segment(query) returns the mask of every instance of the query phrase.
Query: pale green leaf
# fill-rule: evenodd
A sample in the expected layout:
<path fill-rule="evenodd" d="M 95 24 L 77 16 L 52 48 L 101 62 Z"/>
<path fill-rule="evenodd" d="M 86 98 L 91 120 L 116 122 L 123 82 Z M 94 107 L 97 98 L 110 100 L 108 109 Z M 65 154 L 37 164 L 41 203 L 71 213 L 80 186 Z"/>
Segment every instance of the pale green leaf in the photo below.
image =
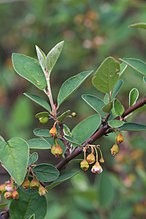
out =
<path fill-rule="evenodd" d="M 129 92 L 129 106 L 131 106 L 135 104 L 139 96 L 139 92 L 138 89 L 134 88 L 130 90 L 132 91 Z"/>
<path fill-rule="evenodd" d="M 123 73 L 124 73 L 127 68 L 127 64 L 126 64 L 122 62 L 120 65 L 120 71 L 119 76 L 121 77 Z"/>
<path fill-rule="evenodd" d="M 48 141 L 47 141 L 43 138 L 33 138 L 27 141 L 27 142 L 29 146 L 29 148 L 34 149 L 50 149 L 51 147 L 51 146 Z"/>
<path fill-rule="evenodd" d="M 31 57 L 16 53 L 13 53 L 12 58 L 12 60 L 13 66 L 16 72 L 22 77 L 29 81 L 33 84 L 38 88 L 41 90 L 44 90 L 46 87 L 46 80 L 43 72 L 37 60 L 32 58 Z"/>
<path fill-rule="evenodd" d="M 125 122 L 124 121 L 116 120 L 110 120 L 109 122 L 108 120 L 108 125 L 113 128 L 117 128 L 122 126 Z"/>
<path fill-rule="evenodd" d="M 29 159 L 29 166 L 35 163 L 38 159 L 38 153 L 36 152 L 32 152 L 34 153 L 30 154 Z"/>
<path fill-rule="evenodd" d="M 120 64 L 114 59 L 115 58 L 109 57 L 105 59 L 96 71 L 94 76 L 92 80 L 92 82 L 95 87 L 95 88 L 104 93 L 108 93 L 112 90 L 119 78 L 120 66 Z"/>
<path fill-rule="evenodd" d="M 36 51 L 39 63 L 44 73 L 46 69 L 46 56 L 44 52 L 36 45 L 35 48 L 36 46 Z"/>
<path fill-rule="evenodd" d="M 35 128 L 33 131 L 34 135 L 38 136 L 39 137 L 51 137 L 50 132 L 49 134 L 49 129 L 45 129 Z"/>
<path fill-rule="evenodd" d="M 34 94 L 28 93 L 24 93 L 24 95 L 39 105 L 50 112 L 51 110 L 49 103 L 41 97 Z"/>
<path fill-rule="evenodd" d="M 82 72 L 68 79 L 63 83 L 61 87 L 57 98 L 58 106 L 59 106 L 74 92 L 84 81 L 93 71 L 85 71 L 83 72 Z"/>
<path fill-rule="evenodd" d="M 123 131 L 146 131 L 146 125 L 139 124 L 135 123 L 125 123 L 121 128 L 120 126 L 120 130 Z"/>
<path fill-rule="evenodd" d="M 135 28 L 139 28 L 146 29 L 146 23 L 144 22 L 140 22 L 138 23 L 137 23 L 129 25 L 129 27 Z"/>
<path fill-rule="evenodd" d="M 8 141 L 9 142 L 0 141 L 0 160 L 2 163 L 2 165 L 8 172 L 18 185 L 21 185 L 25 177 L 27 170 L 28 163 L 29 159 L 29 147 L 27 143 L 27 142 L 20 138 L 16 137 L 13 138 Z"/>
<path fill-rule="evenodd" d="M 113 108 L 115 115 L 120 116 L 124 113 L 125 110 L 124 107 L 118 99 L 115 99 Z"/>
<path fill-rule="evenodd" d="M 112 93 L 111 98 L 112 100 L 116 97 L 120 90 L 124 82 L 124 81 L 120 79 L 119 81 L 118 79 L 118 81 L 114 87 Z"/>
<path fill-rule="evenodd" d="M 50 75 L 53 68 L 59 57 L 63 47 L 64 43 L 64 41 L 62 41 L 59 43 L 54 47 L 52 49 L 47 55 L 46 63 L 46 67 L 48 71 L 49 75 Z"/>

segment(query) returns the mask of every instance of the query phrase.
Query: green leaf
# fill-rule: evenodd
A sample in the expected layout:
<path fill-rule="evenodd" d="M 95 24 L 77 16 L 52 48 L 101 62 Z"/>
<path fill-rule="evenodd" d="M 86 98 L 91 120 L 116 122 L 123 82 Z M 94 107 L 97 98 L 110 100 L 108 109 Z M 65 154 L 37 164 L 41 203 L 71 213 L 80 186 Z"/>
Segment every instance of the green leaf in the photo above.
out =
<path fill-rule="evenodd" d="M 146 125 L 139 124 L 135 123 L 125 123 L 121 128 L 120 126 L 120 130 L 123 131 L 146 131 Z"/>
<path fill-rule="evenodd" d="M 35 215 L 35 219 L 44 219 L 47 211 L 47 205 L 46 200 L 44 196 L 41 196 L 37 193 L 33 193 L 23 192 L 20 188 L 19 191 L 19 199 L 17 200 L 12 200 L 10 206 L 10 218 L 13 219 L 28 219 L 33 214 Z"/>
<path fill-rule="evenodd" d="M 146 63 L 138 59 L 132 58 L 121 58 L 123 59 L 119 59 L 135 70 L 143 75 L 145 75 L 146 77 Z"/>
<path fill-rule="evenodd" d="M 30 154 L 29 159 L 29 166 L 35 163 L 38 159 L 38 153 L 36 152 L 32 152 L 34 153 Z"/>
<path fill-rule="evenodd" d="M 143 80 L 145 84 L 146 82 L 146 77 L 144 75 Z"/>
<path fill-rule="evenodd" d="M 124 73 L 127 68 L 127 64 L 126 64 L 122 62 L 120 65 L 120 71 L 119 76 L 121 77 L 123 73 Z"/>
<path fill-rule="evenodd" d="M 49 113 L 47 112 L 40 112 L 36 114 L 35 117 L 36 118 L 38 119 L 44 117 L 49 117 Z"/>
<path fill-rule="evenodd" d="M 131 106 L 135 104 L 139 96 L 139 92 L 138 89 L 134 88 L 130 90 L 132 91 L 129 92 L 129 106 Z"/>
<path fill-rule="evenodd" d="M 72 111 L 68 110 L 64 112 L 59 116 L 58 115 L 57 120 L 62 123 L 65 118 L 67 117 L 72 113 L 70 112 Z"/>
<path fill-rule="evenodd" d="M 92 80 L 92 82 L 96 89 L 104 93 L 108 93 L 112 90 L 119 78 L 120 65 L 114 58 L 110 57 L 109 57 L 105 59 L 96 71 L 95 74 L 95 75 Z"/>
<path fill-rule="evenodd" d="M 137 23 L 129 25 L 129 27 L 135 28 L 139 28 L 146 29 L 146 23 L 142 22 L 138 22 L 140 23 Z"/>
<path fill-rule="evenodd" d="M 73 146 L 77 147 L 76 146 L 81 144 L 74 138 L 69 136 L 64 136 L 65 139 L 69 142 L 75 145 L 71 145 Z"/>
<path fill-rule="evenodd" d="M 29 219 L 35 219 L 35 214 L 34 214 L 30 216 Z"/>
<path fill-rule="evenodd" d="M 29 81 L 33 84 L 38 88 L 41 90 L 44 90 L 46 87 L 46 80 L 43 72 L 40 66 L 39 65 L 37 60 L 32 58 L 31 57 L 16 53 L 13 53 L 12 56 L 12 60 L 13 66 L 16 72 L 22 77 Z"/>
<path fill-rule="evenodd" d="M 65 181 L 70 179 L 74 176 L 79 173 L 79 170 L 72 170 L 68 171 L 62 171 L 60 176 L 53 182 L 48 186 L 47 185 L 46 189 L 49 190 L 55 187 Z"/>
<path fill-rule="evenodd" d="M 82 72 L 66 80 L 62 85 L 59 91 L 59 92 L 57 99 L 58 105 L 59 106 L 74 92 L 84 81 L 93 71 L 86 71 Z"/>
<path fill-rule="evenodd" d="M 120 79 L 119 81 L 118 79 L 118 81 L 114 87 L 113 90 L 111 97 L 112 100 L 116 97 L 120 90 L 124 82 L 124 81 Z"/>
<path fill-rule="evenodd" d="M 117 128 L 122 126 L 125 122 L 124 121 L 116 120 L 110 120 L 109 122 L 108 120 L 108 125 L 113 128 Z"/>
<path fill-rule="evenodd" d="M 82 143 L 94 133 L 99 127 L 101 123 L 101 118 L 99 114 L 94 114 L 96 115 L 93 115 L 85 119 L 75 126 L 73 130 L 72 129 L 72 134 L 75 139 L 81 144 Z"/>
<path fill-rule="evenodd" d="M 35 48 L 36 46 L 36 51 L 39 63 L 43 71 L 44 72 L 45 72 L 46 66 L 46 56 L 44 52 L 36 45 Z"/>
<path fill-rule="evenodd" d="M 83 96 L 82 94 L 82 99 L 91 107 L 98 113 L 103 117 L 105 116 L 105 114 L 102 110 L 102 108 L 104 105 L 103 101 L 97 97 L 89 94 L 84 94 Z"/>
<path fill-rule="evenodd" d="M 28 163 L 29 157 L 29 148 L 27 142 L 20 138 L 16 137 L 13 138 L 8 141 L 9 142 L 0 141 L 0 160 L 2 163 L 2 165 L 8 172 L 18 185 L 21 185 L 25 177 L 27 170 Z"/>
<path fill-rule="evenodd" d="M 48 141 L 47 141 L 43 138 L 33 138 L 27 141 L 27 142 L 29 146 L 29 148 L 34 149 L 50 149 L 51 147 L 51 146 Z"/>
<path fill-rule="evenodd" d="M 34 173 L 39 181 L 44 182 L 50 182 L 56 180 L 59 176 L 60 173 L 56 167 L 52 165 L 44 163 L 45 164 L 40 164 L 34 167 L 33 170 Z"/>
<path fill-rule="evenodd" d="M 64 41 L 62 41 L 59 43 L 54 47 L 52 49 L 47 55 L 46 63 L 46 67 L 49 73 L 49 75 L 50 75 L 53 68 L 59 57 L 64 44 Z"/>
<path fill-rule="evenodd" d="M 45 129 L 35 128 L 33 131 L 34 135 L 38 136 L 39 137 L 51 137 L 50 132 L 49 134 L 49 129 Z"/>
<path fill-rule="evenodd" d="M 128 219 L 132 218 L 133 212 L 133 211 L 132 207 L 128 204 L 124 205 L 126 204 L 122 205 L 124 204 L 117 206 L 116 205 L 116 209 L 115 207 L 111 212 L 110 218 L 108 219 L 118 219 L 116 218 L 121 219 Z"/>
<path fill-rule="evenodd" d="M 115 115 L 120 116 L 124 113 L 125 110 L 123 106 L 119 100 L 117 99 L 115 99 L 114 103 L 113 108 Z"/>
<path fill-rule="evenodd" d="M 38 96 L 30 93 L 24 93 L 24 95 L 39 105 L 42 106 L 42 107 L 50 112 L 51 110 L 49 103 L 41 97 Z"/>
<path fill-rule="evenodd" d="M 107 113 L 110 113 L 111 109 L 112 111 L 113 104 L 114 103 L 110 102 L 109 103 L 102 107 L 102 110 Z"/>

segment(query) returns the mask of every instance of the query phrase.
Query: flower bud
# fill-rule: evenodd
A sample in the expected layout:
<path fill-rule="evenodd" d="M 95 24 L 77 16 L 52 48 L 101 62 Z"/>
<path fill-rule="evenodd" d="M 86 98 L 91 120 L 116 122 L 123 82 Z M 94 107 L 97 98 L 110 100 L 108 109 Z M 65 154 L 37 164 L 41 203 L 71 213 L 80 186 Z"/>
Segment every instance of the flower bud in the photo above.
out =
<path fill-rule="evenodd" d="M 0 194 L 6 191 L 5 186 L 5 184 L 1 184 L 0 187 Z"/>
<path fill-rule="evenodd" d="M 114 144 L 111 149 L 111 153 L 114 157 L 119 151 L 119 147 L 118 144 Z"/>
<path fill-rule="evenodd" d="M 12 192 L 8 192 L 8 191 L 4 193 L 4 198 L 7 199 L 11 199 L 12 197 Z"/>
<path fill-rule="evenodd" d="M 99 161 L 101 162 L 99 163 L 104 163 L 104 158 L 102 156 Z"/>
<path fill-rule="evenodd" d="M 16 190 L 12 192 L 12 198 L 15 199 L 19 199 L 19 194 Z"/>
<path fill-rule="evenodd" d="M 50 130 L 49 132 L 52 137 L 55 137 L 57 134 L 57 130 L 55 126 L 53 126 Z"/>
<path fill-rule="evenodd" d="M 54 145 L 51 147 L 51 152 L 54 156 L 55 154 L 55 157 L 58 157 L 63 154 L 61 153 L 63 152 L 61 146 L 58 144 Z"/>
<path fill-rule="evenodd" d="M 80 164 L 80 168 L 85 171 L 88 170 L 89 166 L 89 164 L 85 158 L 84 160 L 82 160 Z"/>
<path fill-rule="evenodd" d="M 30 182 L 27 177 L 22 184 L 22 186 L 24 189 L 28 189 L 30 185 Z"/>
<path fill-rule="evenodd" d="M 48 122 L 49 118 L 47 117 L 41 117 L 40 116 L 39 121 L 41 124 L 46 124 Z"/>
<path fill-rule="evenodd" d="M 38 180 L 36 179 L 32 179 L 32 181 L 30 183 L 30 188 L 35 188 L 39 187 L 40 184 Z"/>
<path fill-rule="evenodd" d="M 98 174 L 102 172 L 103 170 L 101 166 L 98 161 L 92 166 L 91 172 L 94 173 L 98 173 Z"/>
<path fill-rule="evenodd" d="M 118 144 L 123 142 L 124 140 L 124 138 L 122 134 L 121 133 L 117 135 L 116 140 L 116 141 Z"/>
<path fill-rule="evenodd" d="M 7 184 L 5 186 L 5 190 L 9 192 L 12 192 L 14 189 L 14 187 L 12 183 Z"/>
<path fill-rule="evenodd" d="M 46 187 L 43 187 L 41 184 L 39 187 L 39 195 L 41 196 L 46 194 L 47 192 L 48 191 L 44 188 Z"/>
<path fill-rule="evenodd" d="M 95 161 L 95 155 L 93 153 L 89 153 L 91 154 L 88 154 L 87 158 L 87 162 L 90 164 L 93 164 Z"/>

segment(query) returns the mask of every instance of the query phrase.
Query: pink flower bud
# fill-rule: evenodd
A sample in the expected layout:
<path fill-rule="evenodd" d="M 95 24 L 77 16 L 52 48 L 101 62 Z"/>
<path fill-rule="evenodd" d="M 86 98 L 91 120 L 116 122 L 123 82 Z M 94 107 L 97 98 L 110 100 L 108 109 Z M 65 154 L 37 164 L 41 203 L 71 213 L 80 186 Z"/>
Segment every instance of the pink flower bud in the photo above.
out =
<path fill-rule="evenodd" d="M 98 174 L 102 172 L 103 170 L 101 166 L 98 161 L 92 166 L 91 172 L 94 173 L 98 173 Z"/>

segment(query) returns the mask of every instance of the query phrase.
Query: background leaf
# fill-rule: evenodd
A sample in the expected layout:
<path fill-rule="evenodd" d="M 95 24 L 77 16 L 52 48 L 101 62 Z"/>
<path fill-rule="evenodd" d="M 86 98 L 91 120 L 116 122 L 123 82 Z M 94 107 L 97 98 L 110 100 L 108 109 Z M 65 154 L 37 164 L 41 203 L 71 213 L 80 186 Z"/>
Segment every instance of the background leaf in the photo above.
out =
<path fill-rule="evenodd" d="M 47 141 L 43 138 L 33 138 L 27 141 L 27 142 L 29 146 L 29 148 L 34 149 L 50 149 L 51 147 L 51 146 L 48 141 Z"/>
<path fill-rule="evenodd" d="M 104 93 L 108 93 L 112 90 L 119 78 L 120 65 L 119 64 L 114 58 L 110 57 L 109 57 L 105 59 L 96 71 L 94 76 L 92 80 L 92 82 L 95 88 Z"/>
<path fill-rule="evenodd" d="M 59 91 L 59 92 L 57 99 L 58 105 L 59 106 L 74 92 L 84 81 L 93 71 L 86 71 L 82 72 L 66 80 L 62 85 Z"/>
<path fill-rule="evenodd" d="M 139 124 L 135 123 L 125 123 L 121 128 L 120 126 L 120 130 L 123 131 L 145 131 L 146 129 L 146 125 Z"/>
<path fill-rule="evenodd" d="M 37 60 L 32 58 L 31 57 L 16 53 L 13 53 L 12 56 L 12 60 L 13 66 L 16 72 L 22 77 L 29 81 L 33 84 L 38 88 L 41 90 L 44 90 L 46 87 L 46 80 L 43 72 L 40 66 L 39 65 Z"/>
<path fill-rule="evenodd" d="M 138 22 L 140 23 L 137 23 L 129 25 L 129 27 L 135 28 L 139 28 L 146 29 L 146 23 L 142 22 Z"/>
<path fill-rule="evenodd" d="M 0 159 L 4 168 L 8 171 L 11 176 L 15 181 L 18 185 L 21 185 L 23 181 L 27 171 L 28 162 L 29 158 L 29 147 L 27 143 L 27 142 L 20 138 L 16 137 L 15 137 L 6 142 L 0 141 Z"/>
<path fill-rule="evenodd" d="M 139 96 L 139 92 L 138 89 L 134 88 L 130 90 L 132 91 L 129 92 L 129 106 L 131 106 L 135 104 Z"/>

